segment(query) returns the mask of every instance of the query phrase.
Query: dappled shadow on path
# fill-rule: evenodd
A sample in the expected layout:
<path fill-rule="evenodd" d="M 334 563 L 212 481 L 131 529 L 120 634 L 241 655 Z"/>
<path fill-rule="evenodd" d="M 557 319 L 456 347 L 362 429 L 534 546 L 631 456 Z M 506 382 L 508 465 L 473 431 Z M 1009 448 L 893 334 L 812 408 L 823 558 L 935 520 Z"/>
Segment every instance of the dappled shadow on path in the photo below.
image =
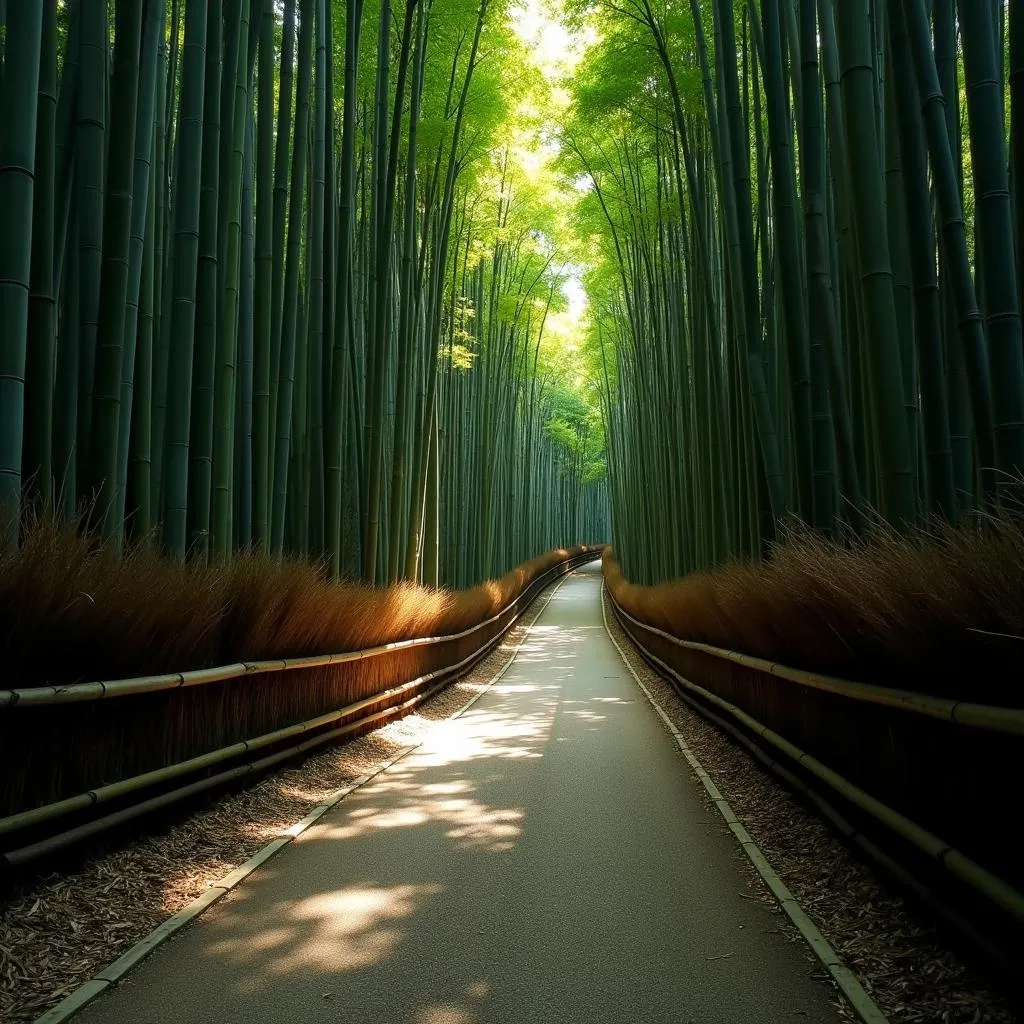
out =
<path fill-rule="evenodd" d="M 608 708 L 632 704 L 618 695 L 566 695 L 587 646 L 602 629 L 592 616 L 595 590 L 590 582 L 570 580 L 557 592 L 544 616 L 529 631 L 509 672 L 462 718 L 436 723 L 426 743 L 354 795 L 211 913 L 194 935 L 207 971 L 216 969 L 224 981 L 221 998 L 275 1004 L 280 1000 L 343 1000 L 354 1020 L 356 1005 L 387 1020 L 424 1024 L 483 1021 L 499 983 L 486 951 L 494 934 L 493 901 L 479 899 L 490 875 L 504 870 L 488 863 L 514 852 L 527 826 L 531 796 L 541 782 L 539 766 L 555 741 L 567 741 L 566 732 L 608 724 Z"/>

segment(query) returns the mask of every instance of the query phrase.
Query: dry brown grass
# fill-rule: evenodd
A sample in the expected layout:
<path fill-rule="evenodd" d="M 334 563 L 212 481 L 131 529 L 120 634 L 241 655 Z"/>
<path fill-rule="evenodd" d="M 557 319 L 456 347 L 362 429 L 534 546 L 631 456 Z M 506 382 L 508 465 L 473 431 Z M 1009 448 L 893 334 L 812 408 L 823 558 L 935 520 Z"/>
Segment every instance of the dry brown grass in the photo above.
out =
<path fill-rule="evenodd" d="M 520 565 L 502 577 L 456 593 L 407 584 L 381 588 L 329 582 L 321 570 L 296 561 L 279 562 L 250 554 L 218 566 L 172 563 L 144 546 L 117 558 L 71 526 L 42 521 L 27 531 L 21 550 L 0 560 L 0 688 L 118 679 L 247 661 L 345 652 L 403 639 L 455 634 L 496 615 L 546 570 L 581 549 L 555 550 Z M 177 763 L 341 708 L 466 659 L 500 631 L 501 622 L 466 637 L 331 666 L 243 675 L 206 686 L 175 688 L 137 696 L 35 709 L 17 706 L 0 715 L 0 817 Z"/>
<path fill-rule="evenodd" d="M 957 528 L 940 525 L 906 539 L 879 525 L 865 538 L 847 547 L 808 532 L 793 533 L 762 562 L 734 563 L 647 588 L 626 581 L 610 548 L 605 551 L 604 575 L 617 602 L 634 617 L 679 637 L 742 652 L 808 670 L 966 700 L 1020 706 L 1024 699 L 1020 681 L 1024 649 L 1024 518 L 1019 512 L 1003 511 Z"/>
<path fill-rule="evenodd" d="M 331 583 L 320 569 L 298 561 L 278 561 L 246 554 L 220 566 L 170 562 L 148 547 L 137 547 L 121 558 L 95 544 L 71 525 L 43 521 L 28 530 L 20 550 L 0 557 L 0 685 L 9 687 L 121 678 L 253 660 L 357 650 L 396 640 L 458 632 L 496 614 L 540 573 L 571 553 L 560 549 L 525 562 L 503 577 L 457 593 L 407 584 L 387 588 Z"/>

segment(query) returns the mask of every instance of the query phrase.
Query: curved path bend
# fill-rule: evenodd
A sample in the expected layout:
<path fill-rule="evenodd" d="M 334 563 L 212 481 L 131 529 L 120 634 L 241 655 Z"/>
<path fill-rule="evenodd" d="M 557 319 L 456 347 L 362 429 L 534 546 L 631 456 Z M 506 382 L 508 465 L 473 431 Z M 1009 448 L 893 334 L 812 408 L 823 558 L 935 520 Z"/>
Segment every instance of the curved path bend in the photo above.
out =
<path fill-rule="evenodd" d="M 749 897 L 740 848 L 715 811 L 708 810 L 678 748 L 630 676 L 602 626 L 599 569 L 595 563 L 567 578 L 533 627 L 509 671 L 464 716 L 438 725 L 426 743 L 345 800 L 78 1016 L 84 1024 L 277 1024 L 319 1021 L 400 1024 L 495 1024 L 669 1022 L 676 1024 L 834 1024 L 833 990 L 804 946 L 782 935 L 777 917 Z"/>

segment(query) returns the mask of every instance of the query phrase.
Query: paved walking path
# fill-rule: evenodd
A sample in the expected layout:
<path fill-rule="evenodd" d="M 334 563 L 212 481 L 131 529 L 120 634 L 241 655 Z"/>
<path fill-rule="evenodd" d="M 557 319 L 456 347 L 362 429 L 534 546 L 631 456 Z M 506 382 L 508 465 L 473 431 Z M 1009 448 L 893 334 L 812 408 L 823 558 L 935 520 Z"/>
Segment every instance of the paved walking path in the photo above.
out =
<path fill-rule="evenodd" d="M 700 798 L 700 787 L 623 664 L 601 625 L 599 569 L 593 564 L 566 580 L 531 631 L 512 668 L 465 716 L 439 726 L 429 742 L 350 797 L 81 1014 L 83 1024 L 351 1022 L 393 1024 L 510 1024 L 671 1022 L 675 1024 L 835 1024 L 830 989 L 802 946 L 781 934 L 777 917 L 747 897 L 738 844 Z"/>

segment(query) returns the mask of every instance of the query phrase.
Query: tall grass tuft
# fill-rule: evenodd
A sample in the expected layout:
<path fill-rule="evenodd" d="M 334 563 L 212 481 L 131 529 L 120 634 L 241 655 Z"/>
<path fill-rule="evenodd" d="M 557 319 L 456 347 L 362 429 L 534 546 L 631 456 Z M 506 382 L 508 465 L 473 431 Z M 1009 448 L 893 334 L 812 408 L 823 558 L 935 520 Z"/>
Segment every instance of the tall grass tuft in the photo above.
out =
<path fill-rule="evenodd" d="M 633 617 L 679 637 L 761 657 L 793 667 L 956 699 L 1009 706 L 1024 706 L 1021 666 L 1024 662 L 1024 514 L 1005 508 L 956 528 L 938 523 L 908 538 L 879 523 L 861 539 L 845 545 L 805 530 L 792 531 L 760 562 L 736 562 L 654 586 L 636 586 L 625 579 L 610 547 L 604 554 L 604 577 L 618 604 Z"/>

